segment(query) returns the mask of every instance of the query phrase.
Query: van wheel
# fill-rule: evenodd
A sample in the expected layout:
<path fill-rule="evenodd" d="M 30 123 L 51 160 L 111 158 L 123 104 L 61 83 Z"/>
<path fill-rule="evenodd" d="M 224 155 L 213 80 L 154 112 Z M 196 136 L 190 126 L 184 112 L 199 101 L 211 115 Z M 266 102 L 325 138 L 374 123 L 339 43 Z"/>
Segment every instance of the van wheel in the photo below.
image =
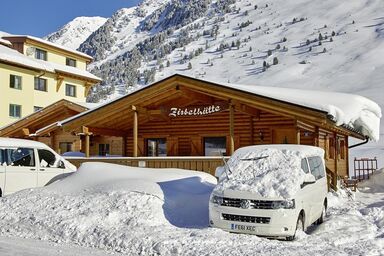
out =
<path fill-rule="evenodd" d="M 323 223 L 326 216 L 327 207 L 326 202 L 324 202 L 321 215 L 317 221 L 316 220 L 316 225 L 319 225 Z"/>
<path fill-rule="evenodd" d="M 286 240 L 289 241 L 293 241 L 295 237 L 297 231 L 303 231 L 303 232 L 305 231 L 304 226 L 304 220 L 303 213 L 300 213 L 300 214 L 297 221 L 295 233 L 293 236 L 290 236 L 286 237 Z"/>

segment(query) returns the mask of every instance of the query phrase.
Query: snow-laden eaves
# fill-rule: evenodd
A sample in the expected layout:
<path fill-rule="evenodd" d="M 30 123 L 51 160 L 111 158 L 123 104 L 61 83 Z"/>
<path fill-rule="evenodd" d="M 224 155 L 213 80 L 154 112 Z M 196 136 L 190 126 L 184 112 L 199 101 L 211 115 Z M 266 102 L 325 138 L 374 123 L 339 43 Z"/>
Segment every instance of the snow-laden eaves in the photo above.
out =
<path fill-rule="evenodd" d="M 76 68 L 54 63 L 36 59 L 31 58 L 24 55 L 15 50 L 9 48 L 5 46 L 0 45 L 0 61 L 7 63 L 14 64 L 23 67 L 30 68 L 47 72 L 56 73 L 60 73 L 61 72 L 78 76 L 91 80 L 95 82 L 100 82 L 101 79 L 87 71 Z"/>
<path fill-rule="evenodd" d="M 69 48 L 64 46 L 59 45 L 43 39 L 36 37 L 28 35 L 12 35 L 8 37 L 17 38 L 25 38 L 43 44 L 65 51 L 72 53 L 87 59 L 91 61 L 94 59 L 90 56 L 86 54 Z"/>
<path fill-rule="evenodd" d="M 337 126 L 342 126 L 350 128 L 375 141 L 379 141 L 380 131 L 380 120 L 382 116 L 382 112 L 380 107 L 378 104 L 371 100 L 362 96 L 344 93 L 297 89 L 273 87 L 269 87 L 250 85 L 243 85 L 223 83 L 211 82 L 217 84 L 227 87 L 262 96 L 314 109 L 328 113 L 328 114 Z"/>

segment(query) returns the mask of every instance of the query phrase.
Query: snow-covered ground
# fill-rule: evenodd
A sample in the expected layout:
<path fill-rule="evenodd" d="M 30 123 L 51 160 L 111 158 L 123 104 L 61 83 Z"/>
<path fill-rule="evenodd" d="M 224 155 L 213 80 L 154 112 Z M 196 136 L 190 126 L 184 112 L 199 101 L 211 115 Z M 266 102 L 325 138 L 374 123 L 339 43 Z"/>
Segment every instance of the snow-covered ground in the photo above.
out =
<path fill-rule="evenodd" d="M 165 170 L 136 168 L 100 163 L 86 163 L 74 175 L 44 188 L 25 190 L 0 199 L 0 255 L 36 255 L 40 254 L 53 255 L 99 255 L 112 253 L 130 255 L 257 255 L 261 253 L 272 255 L 384 255 L 384 188 L 370 182 L 361 185 L 375 188 L 374 193 L 365 188 L 355 194 L 355 199 L 348 197 L 346 193 L 329 194 L 329 216 L 322 225 L 310 228 L 307 234 L 301 233 L 294 242 L 267 239 L 255 236 L 234 234 L 208 227 L 208 199 L 216 181 L 214 177 L 204 173 L 172 169 Z M 380 171 L 374 178 L 380 182 L 384 182 L 384 171 Z M 81 247 L 87 247 L 82 254 Z"/>

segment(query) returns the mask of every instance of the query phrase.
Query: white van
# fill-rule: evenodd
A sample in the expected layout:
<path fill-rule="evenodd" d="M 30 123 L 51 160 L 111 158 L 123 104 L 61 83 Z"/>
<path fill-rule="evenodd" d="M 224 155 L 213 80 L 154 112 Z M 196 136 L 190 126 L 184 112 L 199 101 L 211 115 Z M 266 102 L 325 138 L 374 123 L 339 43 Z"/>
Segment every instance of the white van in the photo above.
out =
<path fill-rule="evenodd" d="M 46 145 L 39 142 L 28 140 L 5 138 L 0 138 L 0 196 L 9 194 L 23 189 L 44 186 L 52 182 L 56 179 L 60 177 L 75 171 L 76 167 L 64 159 Z"/>
<path fill-rule="evenodd" d="M 224 167 L 219 167 L 215 172 L 220 180 L 210 196 L 209 211 L 210 225 L 230 232 L 254 234 L 261 236 L 283 238 L 293 240 L 297 230 L 304 230 L 313 223 L 321 224 L 324 219 L 327 207 L 327 184 L 324 160 L 324 150 L 317 147 L 297 145 L 260 145 L 238 149 L 228 161 Z"/>

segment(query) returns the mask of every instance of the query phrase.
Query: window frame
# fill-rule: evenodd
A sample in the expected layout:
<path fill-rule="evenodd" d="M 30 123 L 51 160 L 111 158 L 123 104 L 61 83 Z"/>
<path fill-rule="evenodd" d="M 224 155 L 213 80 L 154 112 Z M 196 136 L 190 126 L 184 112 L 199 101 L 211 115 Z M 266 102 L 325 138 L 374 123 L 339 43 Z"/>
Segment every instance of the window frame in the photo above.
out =
<path fill-rule="evenodd" d="M 227 154 L 227 137 L 225 136 L 207 136 L 203 137 L 203 150 L 204 156 L 213 156 L 211 155 L 207 155 L 207 150 L 206 143 L 207 143 L 206 141 L 210 139 L 224 139 L 225 145 L 224 143 L 223 151 L 220 150 L 220 156 L 222 152 L 223 154 L 221 155 L 226 156 Z"/>
<path fill-rule="evenodd" d="M 153 157 L 161 157 L 166 156 L 168 155 L 167 138 L 163 137 L 158 137 L 160 138 L 148 138 L 145 140 L 146 150 L 146 156 Z M 151 150 L 150 149 L 150 141 L 152 141 L 155 143 L 155 147 L 156 147 L 152 154 L 149 153 L 153 151 Z M 162 151 L 160 145 L 165 145 L 165 153 L 163 152 Z"/>
<path fill-rule="evenodd" d="M 65 95 L 69 97 L 77 97 L 77 86 L 75 85 L 66 83 L 65 90 Z M 72 93 L 71 88 L 73 91 L 73 95 L 72 95 L 71 91 Z"/>
<path fill-rule="evenodd" d="M 14 118 L 21 118 L 22 114 L 22 105 L 16 104 L 15 104 L 10 103 L 9 106 L 9 117 Z M 17 113 L 17 111 L 15 111 L 15 107 L 19 107 L 19 113 L 18 117 L 17 115 L 12 115 L 12 113 Z"/>
<path fill-rule="evenodd" d="M 13 89 L 22 90 L 22 76 L 10 74 L 9 87 Z M 19 83 L 15 83 L 17 82 L 15 81 L 19 81 Z M 19 78 L 19 80 L 15 79 L 18 78 Z M 15 85 L 17 84 L 17 86 Z"/>
<path fill-rule="evenodd" d="M 47 79 L 39 77 L 35 77 L 34 80 L 34 90 L 38 91 L 47 92 L 48 90 L 48 88 L 47 83 L 48 83 Z M 46 90 L 41 89 L 42 84 L 39 82 L 44 81 L 44 89 Z"/>
<path fill-rule="evenodd" d="M 59 146 L 60 154 L 63 154 L 67 152 L 73 152 L 73 147 L 74 143 L 72 142 L 64 141 L 66 142 L 59 142 Z M 65 144 L 65 149 L 64 151 L 66 152 L 62 152 L 62 150 L 64 147 Z"/>
<path fill-rule="evenodd" d="M 101 156 L 105 156 L 110 155 L 110 148 L 111 148 L 109 143 L 99 143 L 98 146 L 98 155 Z"/>
<path fill-rule="evenodd" d="M 72 58 L 66 57 L 66 66 L 75 67 L 77 67 L 77 60 Z"/>
<path fill-rule="evenodd" d="M 45 50 L 39 48 L 35 48 L 35 59 L 37 59 L 47 61 L 48 57 L 48 52 Z"/>

